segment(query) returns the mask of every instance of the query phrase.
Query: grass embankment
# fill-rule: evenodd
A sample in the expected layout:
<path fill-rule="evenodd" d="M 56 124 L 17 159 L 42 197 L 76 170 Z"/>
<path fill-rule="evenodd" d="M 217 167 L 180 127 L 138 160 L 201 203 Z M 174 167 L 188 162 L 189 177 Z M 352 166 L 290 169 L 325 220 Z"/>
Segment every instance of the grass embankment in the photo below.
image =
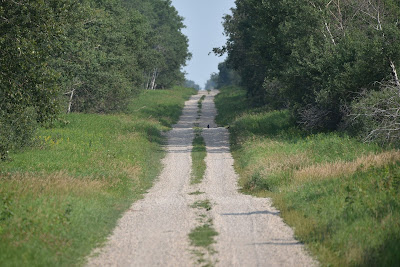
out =
<path fill-rule="evenodd" d="M 336 266 L 396 266 L 400 261 L 400 151 L 385 149 L 373 144 L 364 144 L 348 136 L 337 133 L 323 133 L 311 135 L 296 129 L 287 111 L 268 111 L 250 108 L 245 101 L 245 92 L 237 88 L 224 88 L 216 98 L 218 113 L 217 123 L 221 125 L 230 125 L 232 147 L 236 170 L 240 176 L 240 184 L 245 192 L 256 195 L 272 197 L 274 203 L 281 211 L 281 215 L 290 226 L 294 227 L 297 238 L 305 243 L 323 265 Z"/>
<path fill-rule="evenodd" d="M 147 91 L 131 102 L 127 114 L 109 115 L 81 114 L 71 114 L 64 117 L 69 123 L 50 129 L 40 129 L 33 148 L 11 155 L 11 161 L 0 162 L 0 266 L 67 266 L 82 265 L 86 256 L 110 234 L 121 214 L 151 186 L 160 169 L 160 160 L 164 154 L 161 147 L 164 140 L 161 133 L 178 120 L 184 102 L 194 91 L 190 89 L 177 88 L 173 90 L 157 91 Z"/>

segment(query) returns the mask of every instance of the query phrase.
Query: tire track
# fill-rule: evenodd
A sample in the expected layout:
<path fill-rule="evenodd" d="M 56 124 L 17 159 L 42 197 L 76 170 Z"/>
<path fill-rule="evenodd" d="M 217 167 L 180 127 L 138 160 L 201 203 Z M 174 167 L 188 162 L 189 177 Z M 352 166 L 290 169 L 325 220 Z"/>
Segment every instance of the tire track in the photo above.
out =
<path fill-rule="evenodd" d="M 271 204 L 271 199 L 257 198 L 239 193 L 237 183 L 238 178 L 233 168 L 233 160 L 229 147 L 229 134 L 227 129 L 216 127 L 214 120 L 216 111 L 213 99 L 218 91 L 213 91 L 203 102 L 203 115 L 200 122 L 200 127 L 204 127 L 203 134 L 207 149 L 206 163 L 207 167 L 204 181 L 200 190 L 205 192 L 205 197 L 215 204 L 211 212 L 215 228 L 218 233 L 215 247 L 218 252 L 218 266 L 312 266 L 317 264 L 305 251 L 303 245 L 295 240 L 292 229 L 283 222 L 277 210 Z M 210 124 L 210 129 L 205 128 Z"/>
<path fill-rule="evenodd" d="M 193 135 L 193 124 L 197 115 L 197 102 L 201 96 L 197 95 L 185 103 L 185 107 L 179 121 L 168 134 L 167 154 L 163 161 L 164 168 L 153 188 L 146 194 L 145 198 L 133 204 L 131 208 L 119 221 L 118 225 L 104 247 L 93 252 L 93 256 L 89 259 L 88 266 L 191 266 L 193 261 L 189 248 L 188 235 L 191 229 L 195 227 L 196 215 L 190 206 L 193 202 L 193 197 L 189 195 L 190 189 L 191 155 Z"/>

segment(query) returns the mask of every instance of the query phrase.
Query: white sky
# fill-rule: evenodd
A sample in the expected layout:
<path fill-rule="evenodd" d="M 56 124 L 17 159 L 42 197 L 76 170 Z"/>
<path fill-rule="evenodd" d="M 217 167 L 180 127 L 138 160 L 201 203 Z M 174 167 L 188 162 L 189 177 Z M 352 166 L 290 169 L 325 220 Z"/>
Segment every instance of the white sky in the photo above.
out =
<path fill-rule="evenodd" d="M 225 57 L 218 57 L 213 54 L 207 55 L 215 47 L 222 47 L 225 43 L 226 39 L 223 34 L 222 17 L 226 14 L 230 14 L 230 8 L 235 7 L 234 0 L 172 0 L 172 4 L 178 11 L 181 17 L 185 17 L 184 24 L 188 27 L 182 31 L 189 39 L 189 51 L 193 54 L 192 58 L 184 69 L 187 73 L 186 78 L 195 81 L 202 89 L 212 73 L 218 71 L 218 63 L 223 61 Z"/>

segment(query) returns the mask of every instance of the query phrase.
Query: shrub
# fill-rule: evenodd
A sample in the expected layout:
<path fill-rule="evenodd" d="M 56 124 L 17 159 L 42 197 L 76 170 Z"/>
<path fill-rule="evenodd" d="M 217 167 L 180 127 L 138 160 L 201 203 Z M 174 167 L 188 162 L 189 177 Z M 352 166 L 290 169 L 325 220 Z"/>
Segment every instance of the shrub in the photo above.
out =
<path fill-rule="evenodd" d="M 366 142 L 376 141 L 382 144 L 399 144 L 400 132 L 400 88 L 391 82 L 386 82 L 381 85 L 381 90 L 377 91 L 363 92 L 356 101 L 351 104 L 350 111 L 348 118 L 348 124 L 350 125 L 350 129 L 356 132 Z"/>
<path fill-rule="evenodd" d="M 0 111 L 0 159 L 5 161 L 8 157 L 8 150 L 20 148 L 30 144 L 32 141 L 33 136 L 37 128 L 37 114 L 34 108 L 29 107 L 27 108 L 22 108 L 20 112 L 8 113 L 4 111 Z"/>

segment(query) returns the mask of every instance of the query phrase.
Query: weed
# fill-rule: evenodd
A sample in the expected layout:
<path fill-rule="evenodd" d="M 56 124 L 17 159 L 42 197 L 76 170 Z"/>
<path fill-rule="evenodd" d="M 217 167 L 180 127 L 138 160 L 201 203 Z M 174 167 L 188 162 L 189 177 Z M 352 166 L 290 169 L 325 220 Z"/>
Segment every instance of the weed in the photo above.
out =
<path fill-rule="evenodd" d="M 212 255 L 216 253 L 212 246 L 215 242 L 215 238 L 218 234 L 213 227 L 213 223 L 211 219 L 206 222 L 192 230 L 189 234 L 189 238 L 192 246 L 197 247 L 191 251 L 195 255 L 197 263 L 203 266 L 214 266 L 216 262 L 211 259 Z"/>
<path fill-rule="evenodd" d="M 212 225 L 213 224 L 204 224 L 193 229 L 189 235 L 189 237 L 193 246 L 202 247 L 207 249 L 211 249 L 210 246 L 214 243 L 215 243 L 214 237 L 218 235 L 218 234 L 214 229 Z"/>
<path fill-rule="evenodd" d="M 212 208 L 211 202 L 208 200 L 204 200 L 202 201 L 197 201 L 192 205 L 190 206 L 193 208 L 203 209 L 207 211 L 211 210 Z"/>
<path fill-rule="evenodd" d="M 197 191 L 189 193 L 189 195 L 199 195 L 204 194 L 204 192 Z"/>

